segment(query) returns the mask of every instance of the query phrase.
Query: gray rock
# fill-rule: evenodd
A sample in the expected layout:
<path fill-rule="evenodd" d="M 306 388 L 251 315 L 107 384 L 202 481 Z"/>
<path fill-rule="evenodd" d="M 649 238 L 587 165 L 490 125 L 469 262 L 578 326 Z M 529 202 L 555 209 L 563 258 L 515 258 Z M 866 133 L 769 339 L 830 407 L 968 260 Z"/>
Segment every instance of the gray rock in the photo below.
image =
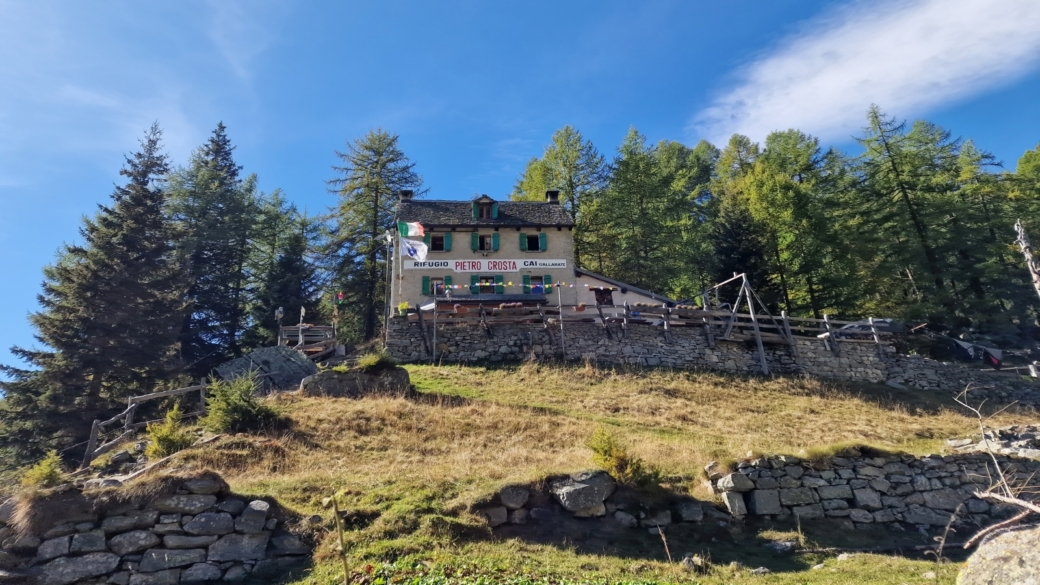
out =
<path fill-rule="evenodd" d="M 148 573 L 139 573 L 131 574 L 130 578 L 129 585 L 178 585 L 181 573 L 180 569 L 169 569 L 156 572 Z"/>
<path fill-rule="evenodd" d="M 145 552 L 140 563 L 139 570 L 146 573 L 187 566 L 205 561 L 207 556 L 206 550 L 202 549 L 152 549 Z"/>
<path fill-rule="evenodd" d="M 7 541 L 5 547 L 11 552 L 19 554 L 32 554 L 41 545 L 41 539 L 32 535 L 22 535 Z"/>
<path fill-rule="evenodd" d="M 529 518 L 537 521 L 547 520 L 553 517 L 554 515 L 551 509 L 543 507 L 535 507 L 530 510 Z"/>
<path fill-rule="evenodd" d="M 804 469 L 800 466 L 792 465 L 784 468 L 784 470 L 788 477 L 793 479 L 797 479 L 801 478 L 804 473 Z"/>
<path fill-rule="evenodd" d="M 248 577 L 248 571 L 243 565 L 234 565 L 226 571 L 223 581 L 233 582 L 242 581 Z"/>
<path fill-rule="evenodd" d="M 208 560 L 217 562 L 224 561 L 236 561 L 255 560 L 263 558 L 269 538 L 268 533 L 250 534 L 235 534 L 224 535 L 216 542 L 208 547 Z"/>
<path fill-rule="evenodd" d="M 785 476 L 784 476 L 779 479 L 779 484 L 782 489 L 792 489 L 799 488 L 803 485 L 800 479 L 795 479 Z"/>
<path fill-rule="evenodd" d="M 305 555 L 310 553 L 311 549 L 300 540 L 296 535 L 286 532 L 281 532 L 271 536 L 269 543 L 269 553 L 275 556 L 298 555 Z"/>
<path fill-rule="evenodd" d="M 113 487 L 118 487 L 123 484 L 120 480 L 112 478 L 95 478 L 86 480 L 83 484 L 83 490 L 90 490 Z"/>
<path fill-rule="evenodd" d="M 187 481 L 183 484 L 185 489 L 193 494 L 197 494 L 206 495 L 219 493 L 227 488 L 227 484 L 215 477 L 203 477 Z"/>
<path fill-rule="evenodd" d="M 851 488 L 847 485 L 838 485 L 834 486 L 822 486 L 817 489 L 818 494 L 822 500 L 843 499 L 851 499 L 853 495 Z"/>
<path fill-rule="evenodd" d="M 209 581 L 215 581 L 221 579 L 223 572 L 220 568 L 212 564 L 204 563 L 198 563 L 182 571 L 180 578 L 181 583 L 197 583 Z"/>
<path fill-rule="evenodd" d="M 912 524 L 940 526 L 944 526 L 949 522 L 950 514 L 942 514 L 929 508 L 915 505 L 911 505 L 907 511 L 903 513 L 903 520 L 908 523 Z"/>
<path fill-rule="evenodd" d="M 780 489 L 779 498 L 782 505 L 787 506 L 802 505 L 816 503 L 815 493 L 809 488 L 794 488 L 790 489 Z"/>
<path fill-rule="evenodd" d="M 567 511 L 575 512 L 602 504 L 604 500 L 612 494 L 616 488 L 614 481 L 605 472 L 586 472 L 555 483 L 552 487 L 552 493 Z"/>
<path fill-rule="evenodd" d="M 180 523 L 180 514 L 163 514 L 158 516 L 158 522 L 163 524 L 174 523 Z"/>
<path fill-rule="evenodd" d="M 179 523 L 166 523 L 162 524 L 157 524 L 153 526 L 152 531 L 160 535 L 183 534 L 183 531 Z"/>
<path fill-rule="evenodd" d="M 813 477 L 803 477 L 802 482 L 803 486 L 811 488 L 829 487 L 829 482 L 821 478 Z"/>
<path fill-rule="evenodd" d="M 824 510 L 820 504 L 810 504 L 812 505 L 800 506 L 796 506 L 792 507 L 792 513 L 797 517 L 808 520 L 809 519 L 816 519 L 824 517 Z"/>
<path fill-rule="evenodd" d="M 121 515 L 119 516 L 111 516 L 104 519 L 101 524 L 101 529 L 108 534 L 124 532 L 135 529 L 137 522 L 136 518 Z"/>
<path fill-rule="evenodd" d="M 12 520 L 16 505 L 15 498 L 10 498 L 0 502 L 0 524 L 10 524 Z"/>
<path fill-rule="evenodd" d="M 528 501 L 530 494 L 529 490 L 525 488 L 517 486 L 509 486 L 499 491 L 499 498 L 502 504 L 510 510 L 516 510 L 522 508 Z"/>
<path fill-rule="evenodd" d="M 672 524 L 672 515 L 670 510 L 663 510 L 651 516 L 647 516 L 641 520 L 641 525 L 645 527 L 666 526 Z"/>
<path fill-rule="evenodd" d="M 246 504 L 244 501 L 236 498 L 230 498 L 220 503 L 217 507 L 218 511 L 230 513 L 231 515 L 236 516 L 242 513 L 245 508 Z"/>
<path fill-rule="evenodd" d="M 93 530 L 93 531 L 75 534 L 72 538 L 70 549 L 70 553 L 79 553 L 100 552 L 106 550 L 105 533 L 101 530 Z"/>
<path fill-rule="evenodd" d="M 254 500 L 249 503 L 243 511 L 241 515 L 234 523 L 234 530 L 238 532 L 247 533 L 258 533 L 263 531 L 267 517 L 271 505 L 262 500 Z"/>
<path fill-rule="evenodd" d="M 212 535 L 221 536 L 233 532 L 236 528 L 236 524 L 231 515 L 225 512 L 205 512 L 197 515 L 189 522 L 183 526 L 183 530 L 189 534 L 198 536 L 205 535 Z"/>
<path fill-rule="evenodd" d="M 197 514 L 206 511 L 216 503 L 217 499 L 215 495 L 186 494 L 188 495 L 174 495 L 157 498 L 152 504 L 152 507 L 160 512 L 166 513 Z"/>
<path fill-rule="evenodd" d="M 529 516 L 528 510 L 524 508 L 520 508 L 515 510 L 510 511 L 509 516 L 509 524 L 519 525 L 526 524 Z"/>
<path fill-rule="evenodd" d="M 845 510 L 849 508 L 849 505 L 847 501 L 843 499 L 833 499 L 831 500 L 822 500 L 821 505 L 826 510 Z"/>
<path fill-rule="evenodd" d="M 704 516 L 703 508 L 700 502 L 694 501 L 681 501 L 676 506 L 676 511 L 683 522 L 699 522 L 703 520 Z"/>
<path fill-rule="evenodd" d="M 120 559 L 117 555 L 106 552 L 99 552 L 77 557 L 61 557 L 42 566 L 40 579 L 41 585 L 69 585 L 78 581 L 92 578 L 112 572 L 118 567 Z"/>
<path fill-rule="evenodd" d="M 36 556 L 36 561 L 47 561 L 68 554 L 70 550 L 70 536 L 63 536 L 55 539 L 43 541 L 37 549 Z"/>
<path fill-rule="evenodd" d="M 113 552 L 121 556 L 141 551 L 156 546 L 160 543 L 160 537 L 150 531 L 140 530 L 135 530 L 114 536 L 109 540 L 108 545 Z"/>
<path fill-rule="evenodd" d="M 915 475 L 913 478 L 911 483 L 914 490 L 920 492 L 927 491 L 931 489 L 930 483 L 927 478 L 922 475 Z"/>
<path fill-rule="evenodd" d="M 178 535 L 168 535 L 163 537 L 163 546 L 168 549 L 182 549 L 208 547 L 208 545 L 212 544 L 219 538 L 215 535 L 192 536 Z"/>
<path fill-rule="evenodd" d="M 493 528 L 506 523 L 508 520 L 508 509 L 504 506 L 495 506 L 478 510 L 478 514 L 485 517 L 489 526 Z"/>
<path fill-rule="evenodd" d="M 590 507 L 574 511 L 572 515 L 576 518 L 586 518 L 601 517 L 606 515 L 606 508 L 605 504 L 601 503 Z"/>
<path fill-rule="evenodd" d="M 973 514 L 981 514 L 989 511 L 990 507 L 988 503 L 982 500 L 974 498 L 970 498 L 966 503 L 968 511 Z"/>
<path fill-rule="evenodd" d="M 887 523 L 896 521 L 895 513 L 890 509 L 884 509 L 877 511 L 873 512 L 872 516 L 875 523 Z"/>
<path fill-rule="evenodd" d="M 638 524 L 638 519 L 634 516 L 623 511 L 619 510 L 614 513 L 614 519 L 624 526 L 630 528 L 635 528 Z"/>
<path fill-rule="evenodd" d="M 722 497 L 723 501 L 731 515 L 737 517 L 742 517 L 746 515 L 747 511 L 742 492 L 731 491 L 733 492 L 723 492 Z"/>
<path fill-rule="evenodd" d="M 724 492 L 747 492 L 755 489 L 755 484 L 745 475 L 741 473 L 731 473 L 721 478 L 717 483 L 717 489 Z"/>
<path fill-rule="evenodd" d="M 967 500 L 969 496 L 958 491 L 946 488 L 938 490 L 923 492 L 924 505 L 934 509 L 951 511 L 955 510 L 963 501 Z"/>
<path fill-rule="evenodd" d="M 64 523 L 56 526 L 46 532 L 41 536 L 44 540 L 56 538 L 73 534 L 76 532 L 74 525 L 70 523 Z M 0 536 L 0 540 L 2 540 L 3 536 Z"/>
<path fill-rule="evenodd" d="M 994 584 L 1035 585 L 1040 582 L 1037 576 L 1040 575 L 1040 528 L 1032 527 L 1000 533 L 983 543 L 969 559 L 960 572 L 957 579 L 958 585 L 990 585 Z"/>
<path fill-rule="evenodd" d="M 323 396 L 359 398 L 366 395 L 391 394 L 409 393 L 411 386 L 408 371 L 402 368 L 394 368 L 374 374 L 365 373 L 360 371 L 337 372 L 329 371 L 322 372 L 306 377 L 300 382 L 299 393 L 304 396 Z"/>
<path fill-rule="evenodd" d="M 849 517 L 852 521 L 860 523 L 871 523 L 875 520 L 873 516 L 869 511 L 859 508 L 853 508 L 849 510 Z"/>
<path fill-rule="evenodd" d="M 870 466 L 864 466 L 856 469 L 857 475 L 864 478 L 871 478 L 884 477 L 885 473 L 884 471 L 876 467 Z"/>
<path fill-rule="evenodd" d="M 854 498 L 856 507 L 871 511 L 879 510 L 884 508 L 879 494 L 870 487 L 853 490 Z"/>
<path fill-rule="evenodd" d="M 114 573 L 110 576 L 106 583 L 110 585 L 128 585 L 131 577 L 131 573 L 129 570 L 125 570 Z"/>
<path fill-rule="evenodd" d="M 755 490 L 750 493 L 747 500 L 748 509 L 754 514 L 759 515 L 766 515 L 779 514 L 783 511 L 780 502 L 778 490 Z"/>

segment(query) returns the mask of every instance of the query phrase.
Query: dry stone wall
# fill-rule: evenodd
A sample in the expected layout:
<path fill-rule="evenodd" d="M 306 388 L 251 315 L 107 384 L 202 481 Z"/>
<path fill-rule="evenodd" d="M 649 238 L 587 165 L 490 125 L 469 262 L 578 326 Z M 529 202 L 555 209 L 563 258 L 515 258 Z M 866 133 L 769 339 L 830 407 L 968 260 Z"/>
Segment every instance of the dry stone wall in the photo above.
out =
<path fill-rule="evenodd" d="M 794 457 L 761 458 L 740 463 L 737 472 L 722 474 L 714 464 L 707 467 L 712 489 L 721 496 L 732 516 L 799 517 L 804 520 L 834 518 L 850 522 L 850 526 L 860 527 L 875 524 L 885 524 L 898 529 L 944 527 L 953 519 L 954 524 L 984 526 L 1015 512 L 1014 508 L 991 504 L 976 495 L 989 487 L 996 474 L 988 454 L 973 453 L 942 456 L 833 457 L 824 467 L 818 469 Z M 1010 471 L 1010 481 L 1040 487 L 1040 461 L 997 455 L 1001 468 Z"/>
<path fill-rule="evenodd" d="M 600 362 L 689 369 L 707 369 L 754 374 L 762 372 L 755 343 L 717 341 L 713 346 L 699 327 L 675 327 L 666 332 L 659 326 L 632 322 L 624 332 L 617 323 L 606 330 L 597 323 L 567 323 L 561 333 L 559 326 L 546 328 L 539 323 L 493 324 L 489 331 L 474 325 L 441 325 L 435 329 L 427 323 L 427 339 L 432 343 L 436 337 L 438 362 L 495 362 L 545 359 L 590 360 Z M 991 402 L 1017 402 L 1025 406 L 1040 406 L 1040 383 L 1008 374 L 975 371 L 917 356 L 898 356 L 893 346 L 840 340 L 837 353 L 827 348 L 822 341 L 798 340 L 794 350 L 786 345 L 765 345 L 765 358 L 770 374 L 807 374 L 824 378 L 889 383 L 894 386 L 960 392 L 968 385 L 984 391 Z M 387 345 L 393 357 L 405 363 L 431 359 L 418 324 L 397 317 L 390 320 Z"/>
<path fill-rule="evenodd" d="M 285 530 L 268 501 L 243 498 L 229 493 L 226 484 L 217 476 L 210 474 L 173 483 L 173 489 L 165 490 L 142 503 L 111 501 L 111 494 L 94 497 L 71 488 L 32 503 L 31 508 L 18 513 L 13 500 L 0 505 L 0 572 L 7 572 L 5 582 L 25 582 L 37 585 L 108 584 L 121 585 L 170 585 L 224 581 L 258 583 L 309 561 L 311 550 L 299 537 Z"/>

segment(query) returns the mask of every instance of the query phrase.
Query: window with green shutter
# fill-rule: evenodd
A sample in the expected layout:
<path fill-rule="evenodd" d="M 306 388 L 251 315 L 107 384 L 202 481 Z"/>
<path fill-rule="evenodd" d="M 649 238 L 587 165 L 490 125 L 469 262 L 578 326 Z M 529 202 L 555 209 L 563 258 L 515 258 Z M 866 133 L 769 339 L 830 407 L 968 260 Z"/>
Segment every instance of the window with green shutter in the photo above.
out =
<path fill-rule="evenodd" d="M 496 220 L 499 216 L 499 204 L 496 202 L 491 204 L 491 218 Z"/>
<path fill-rule="evenodd" d="M 453 283 L 453 280 L 451 275 L 446 275 L 443 279 L 444 284 L 445 288 L 446 291 L 450 291 Z"/>
<path fill-rule="evenodd" d="M 480 215 L 479 207 L 477 203 L 473 202 L 471 206 L 472 206 L 472 213 L 473 219 L 479 219 Z"/>
<path fill-rule="evenodd" d="M 424 244 L 429 248 L 431 244 L 431 240 L 432 234 L 428 233 L 424 235 L 423 240 Z"/>
<path fill-rule="evenodd" d="M 497 232 L 492 234 L 492 251 L 498 251 L 500 247 L 500 236 Z"/>
<path fill-rule="evenodd" d="M 444 251 L 451 251 L 452 245 L 452 232 L 448 232 L 444 234 Z"/>
<path fill-rule="evenodd" d="M 504 281 L 504 275 L 495 275 L 494 279 L 495 285 L 495 294 L 504 294 L 505 290 Z"/>
<path fill-rule="evenodd" d="M 430 276 L 422 276 L 422 292 L 421 294 L 425 296 L 430 294 Z"/>
<path fill-rule="evenodd" d="M 470 290 L 471 294 L 479 294 L 479 287 L 480 277 L 476 274 L 472 274 L 471 277 Z"/>
<path fill-rule="evenodd" d="M 543 280 L 545 293 L 549 293 L 552 292 L 553 282 L 551 275 L 545 275 Z"/>
<path fill-rule="evenodd" d="M 539 234 L 539 251 L 543 252 L 547 251 L 547 234 L 543 232 Z"/>
<path fill-rule="evenodd" d="M 522 292 L 528 294 L 532 292 L 531 287 L 531 275 L 522 275 L 522 287 L 523 285 Z"/>
<path fill-rule="evenodd" d="M 519 233 L 519 249 L 522 251 L 527 251 L 527 235 L 524 233 Z"/>
<path fill-rule="evenodd" d="M 479 236 L 477 232 L 473 232 L 471 235 L 471 251 L 477 251 L 480 249 Z"/>

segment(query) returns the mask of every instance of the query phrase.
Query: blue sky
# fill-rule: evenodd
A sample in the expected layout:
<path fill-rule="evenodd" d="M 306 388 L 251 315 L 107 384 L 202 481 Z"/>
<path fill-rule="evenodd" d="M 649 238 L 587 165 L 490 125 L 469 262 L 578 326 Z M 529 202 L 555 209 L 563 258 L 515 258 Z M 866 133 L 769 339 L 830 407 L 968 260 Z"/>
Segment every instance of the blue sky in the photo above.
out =
<path fill-rule="evenodd" d="M 0 0 L 0 332 L 0 362 L 12 363 L 6 347 L 34 344 L 25 318 L 34 308 L 42 271 L 63 242 L 76 240 L 81 217 L 108 199 L 123 159 L 153 120 L 164 129 L 168 154 L 180 165 L 222 120 L 246 172 L 257 172 L 263 190 L 282 188 L 290 199 L 314 213 L 334 202 L 323 186 L 345 142 L 378 125 L 398 134 L 434 197 L 505 196 L 528 158 L 539 155 L 555 128 L 574 125 L 608 157 L 632 125 L 653 141 L 668 139 L 694 144 L 703 137 L 719 144 L 736 131 L 760 141 L 770 130 L 794 127 L 820 136 L 824 143 L 856 152 L 852 140 L 871 101 L 899 118 L 926 118 L 994 153 L 1011 169 L 1022 152 L 1040 141 L 1040 4 L 1034 0 L 933 0 L 850 2 L 814 0 L 743 0 L 734 2 L 598 1 L 278 2 L 223 0 L 155 3 L 123 1 L 71 2 Z"/>

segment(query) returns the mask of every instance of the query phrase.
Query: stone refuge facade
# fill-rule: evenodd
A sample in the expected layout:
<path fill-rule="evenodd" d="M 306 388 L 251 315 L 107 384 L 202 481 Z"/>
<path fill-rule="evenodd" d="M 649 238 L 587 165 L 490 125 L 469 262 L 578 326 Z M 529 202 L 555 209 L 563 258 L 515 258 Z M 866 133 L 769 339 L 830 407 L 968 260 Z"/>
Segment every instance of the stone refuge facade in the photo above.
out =
<path fill-rule="evenodd" d="M 991 478 L 996 476 L 989 454 L 973 453 L 943 456 L 933 455 L 920 458 L 905 456 L 831 458 L 824 469 L 815 469 L 797 458 L 784 456 L 741 462 L 737 472 L 722 474 L 714 464 L 707 467 L 711 488 L 720 495 L 732 516 L 799 517 L 804 520 L 831 518 L 848 521 L 850 528 L 874 524 L 887 524 L 894 528 L 945 527 L 953 517 L 954 524 L 984 526 L 1018 511 L 1012 507 L 992 504 L 975 496 L 990 486 Z M 1040 486 L 1040 461 L 996 456 L 1003 469 L 1012 471 L 1009 480 L 1018 485 Z"/>
<path fill-rule="evenodd" d="M 632 322 L 625 333 L 617 323 L 605 330 L 599 323 L 565 323 L 562 333 L 558 326 L 543 327 L 540 323 L 492 324 L 490 334 L 481 327 L 470 325 L 440 325 L 436 328 L 437 360 L 445 362 L 493 362 L 544 359 L 590 360 L 598 362 L 691 369 L 706 369 L 756 374 L 761 372 L 756 347 L 742 342 L 716 341 L 713 348 L 700 327 L 673 327 L 666 333 L 661 326 Z M 1040 383 L 1009 374 L 974 371 L 922 357 L 897 355 L 893 346 L 839 340 L 837 355 L 818 341 L 799 339 L 794 353 L 787 345 L 765 345 L 765 357 L 770 372 L 776 374 L 807 374 L 825 378 L 883 383 L 958 393 L 968 385 L 982 390 L 991 402 L 1008 403 L 1016 400 L 1022 405 L 1040 406 Z M 396 316 L 389 321 L 387 347 L 393 357 L 404 362 L 428 361 L 418 324 Z"/>
<path fill-rule="evenodd" d="M 113 503 L 110 492 L 85 493 L 69 488 L 33 503 L 35 518 L 54 518 L 41 524 L 38 520 L 27 534 L 19 524 L 14 499 L 0 505 L 0 575 L 7 574 L 0 582 L 24 582 L 36 585 L 106 584 L 123 585 L 170 585 L 224 581 L 258 583 L 309 562 L 311 550 L 299 537 L 283 529 L 270 504 L 263 500 L 241 498 L 230 493 L 226 484 L 215 474 L 211 474 L 166 484 L 173 486 L 139 506 L 133 502 Z"/>

